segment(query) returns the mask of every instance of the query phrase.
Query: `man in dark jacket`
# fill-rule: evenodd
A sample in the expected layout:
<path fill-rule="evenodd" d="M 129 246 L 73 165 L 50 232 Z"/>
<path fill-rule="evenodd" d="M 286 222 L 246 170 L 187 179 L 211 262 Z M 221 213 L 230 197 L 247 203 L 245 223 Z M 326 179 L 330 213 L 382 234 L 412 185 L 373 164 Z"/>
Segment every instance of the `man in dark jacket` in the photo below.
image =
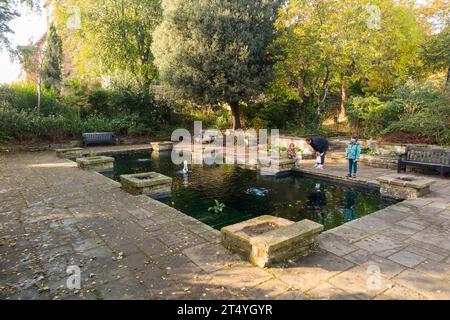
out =
<path fill-rule="evenodd" d="M 306 139 L 306 143 L 310 145 L 312 149 L 316 152 L 317 157 L 321 156 L 321 163 L 318 167 L 319 169 L 323 169 L 323 164 L 324 166 L 326 154 L 329 148 L 329 143 L 327 139 L 323 137 L 314 137 L 312 138 L 308 138 Z"/>

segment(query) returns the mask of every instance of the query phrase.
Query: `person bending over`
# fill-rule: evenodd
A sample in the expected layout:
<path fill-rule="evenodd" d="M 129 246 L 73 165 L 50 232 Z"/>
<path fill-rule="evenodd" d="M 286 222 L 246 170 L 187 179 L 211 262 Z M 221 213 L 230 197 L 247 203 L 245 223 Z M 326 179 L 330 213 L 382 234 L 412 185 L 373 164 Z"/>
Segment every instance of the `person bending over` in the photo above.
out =
<path fill-rule="evenodd" d="M 320 163 L 316 163 L 315 168 L 320 169 L 322 170 L 325 163 L 326 154 L 329 148 L 329 142 L 326 138 L 322 137 L 314 137 L 312 138 L 308 138 L 306 139 L 306 143 L 316 152 L 316 156 L 319 158 L 320 156 Z"/>

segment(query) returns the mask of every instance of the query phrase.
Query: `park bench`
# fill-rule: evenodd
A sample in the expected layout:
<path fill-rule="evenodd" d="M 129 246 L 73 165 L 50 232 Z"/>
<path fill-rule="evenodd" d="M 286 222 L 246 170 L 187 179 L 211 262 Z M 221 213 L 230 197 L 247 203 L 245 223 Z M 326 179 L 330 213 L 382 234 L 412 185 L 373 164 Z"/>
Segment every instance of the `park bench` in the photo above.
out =
<path fill-rule="evenodd" d="M 438 170 L 443 177 L 446 172 L 450 172 L 450 151 L 442 149 L 435 149 L 423 147 L 413 147 L 409 146 L 406 150 L 406 153 L 401 155 L 398 164 L 398 173 L 405 171 L 407 166 L 419 167 Z"/>
<path fill-rule="evenodd" d="M 93 145 L 110 144 L 115 145 L 118 143 L 118 139 L 114 133 L 108 132 L 104 132 L 100 133 L 83 133 L 82 136 L 82 142 L 84 147 L 86 147 L 89 145 Z"/>

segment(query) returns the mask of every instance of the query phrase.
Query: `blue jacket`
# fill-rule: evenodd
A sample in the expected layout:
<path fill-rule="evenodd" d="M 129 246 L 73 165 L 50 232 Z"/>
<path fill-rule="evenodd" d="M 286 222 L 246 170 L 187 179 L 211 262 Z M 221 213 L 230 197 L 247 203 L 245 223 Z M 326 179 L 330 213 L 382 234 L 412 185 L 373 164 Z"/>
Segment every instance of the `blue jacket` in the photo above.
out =
<path fill-rule="evenodd" d="M 346 155 L 348 159 L 352 159 L 355 160 L 360 158 L 361 152 L 361 144 L 358 142 L 350 142 L 348 145 L 347 151 Z"/>

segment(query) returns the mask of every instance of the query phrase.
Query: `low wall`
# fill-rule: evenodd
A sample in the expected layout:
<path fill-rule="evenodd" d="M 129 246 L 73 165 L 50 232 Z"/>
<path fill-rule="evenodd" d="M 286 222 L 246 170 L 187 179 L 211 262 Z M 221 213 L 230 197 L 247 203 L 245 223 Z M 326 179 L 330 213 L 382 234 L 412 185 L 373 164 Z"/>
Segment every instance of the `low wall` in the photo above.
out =
<path fill-rule="evenodd" d="M 391 169 L 397 169 L 398 159 L 398 157 L 382 156 L 365 155 L 363 154 L 360 161 L 365 164 L 372 167 Z"/>

